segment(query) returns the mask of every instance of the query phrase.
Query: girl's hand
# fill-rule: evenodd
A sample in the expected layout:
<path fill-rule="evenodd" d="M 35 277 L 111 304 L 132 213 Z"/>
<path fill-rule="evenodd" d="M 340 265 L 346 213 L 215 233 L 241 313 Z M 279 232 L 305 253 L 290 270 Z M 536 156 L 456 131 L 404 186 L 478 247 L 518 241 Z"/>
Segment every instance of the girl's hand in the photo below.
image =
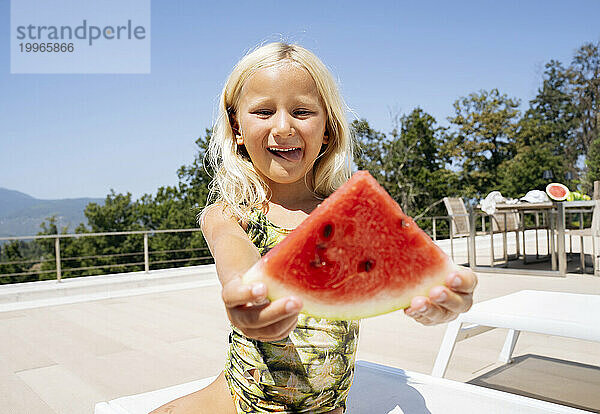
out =
<path fill-rule="evenodd" d="M 242 283 L 241 279 L 236 277 L 223 286 L 222 297 L 229 319 L 233 325 L 242 331 L 247 337 L 263 341 L 276 341 L 286 338 L 292 330 L 296 327 L 298 315 L 302 307 L 301 299 L 294 297 L 281 298 L 271 303 L 266 298 L 267 292 L 266 286 L 262 283 L 247 285 Z"/>
<path fill-rule="evenodd" d="M 470 269 L 462 267 L 459 272 L 452 273 L 446 277 L 445 286 L 436 286 L 430 290 L 429 297 L 419 296 L 413 298 L 410 307 L 405 309 L 405 313 L 423 325 L 433 325 L 450 321 L 456 318 L 458 314 L 469 310 L 473 302 L 473 292 L 477 284 L 477 277 Z"/>

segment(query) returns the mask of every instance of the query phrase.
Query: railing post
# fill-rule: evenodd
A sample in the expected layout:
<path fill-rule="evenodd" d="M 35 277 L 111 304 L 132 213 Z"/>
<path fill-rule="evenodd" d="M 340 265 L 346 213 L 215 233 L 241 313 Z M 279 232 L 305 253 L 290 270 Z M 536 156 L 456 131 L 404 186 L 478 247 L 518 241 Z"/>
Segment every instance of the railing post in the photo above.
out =
<path fill-rule="evenodd" d="M 581 270 L 582 274 L 586 273 L 585 272 L 585 260 L 584 241 L 584 237 L 582 234 L 580 237 L 580 261 L 582 269 Z M 580 229 L 583 229 L 583 218 L 584 220 L 583 214 L 583 210 L 581 210 L 579 214 L 579 225 Z M 572 252 L 572 237 L 573 236 L 569 235 L 570 241 L 570 252 Z M 592 256 L 593 259 L 595 254 L 595 253 L 593 251 Z M 592 237 L 594 237 L 594 235 L 592 232 Z"/>
<path fill-rule="evenodd" d="M 557 244 L 558 266 L 558 271 L 561 276 L 566 276 L 567 266 L 566 260 L 565 245 L 565 208 L 563 202 L 557 202 Z"/>
<path fill-rule="evenodd" d="M 538 230 L 540 226 L 539 217 L 539 213 L 537 210 L 535 213 L 535 223 L 536 231 L 535 229 L 536 247 L 536 259 L 539 258 L 539 249 Z M 523 233 L 524 235 L 525 233 L 525 229 Z M 524 217 L 524 213 L 523 212 L 523 217 Z M 523 223 L 524 221 L 524 219 L 523 218 Z M 525 242 L 526 241 L 522 242 L 525 243 Z"/>
<path fill-rule="evenodd" d="M 148 233 L 144 233 L 144 256 L 145 272 L 148 273 L 149 271 L 149 261 L 148 242 Z"/>
<path fill-rule="evenodd" d="M 504 225 L 503 238 L 503 258 L 505 261 L 508 266 L 508 262 L 507 241 L 507 213 L 503 212 Z"/>
<path fill-rule="evenodd" d="M 61 267 L 60 246 L 60 238 L 57 236 L 55 239 L 55 251 L 56 265 L 56 269 L 57 281 L 60 282 L 62 277 L 61 271 Z"/>
<path fill-rule="evenodd" d="M 434 216 L 433 221 L 433 240 L 435 241 L 437 240 L 436 233 L 436 219 Z"/>
<path fill-rule="evenodd" d="M 451 257 L 453 261 L 454 259 L 454 244 L 453 240 L 454 236 L 452 221 L 452 217 L 449 222 L 449 235 L 450 239 Z"/>
<path fill-rule="evenodd" d="M 476 260 L 476 245 L 475 241 L 476 235 L 476 231 L 475 227 L 476 217 L 475 211 L 472 206 L 469 209 L 469 230 L 470 234 L 469 241 L 468 255 L 469 267 L 474 269 L 477 265 Z M 482 220 L 483 222 L 483 215 Z"/>

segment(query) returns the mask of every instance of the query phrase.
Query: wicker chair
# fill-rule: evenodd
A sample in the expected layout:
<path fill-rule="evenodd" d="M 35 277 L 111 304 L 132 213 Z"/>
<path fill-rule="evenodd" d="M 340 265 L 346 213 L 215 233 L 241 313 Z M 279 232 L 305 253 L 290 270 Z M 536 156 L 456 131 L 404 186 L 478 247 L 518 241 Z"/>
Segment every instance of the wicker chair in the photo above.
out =
<path fill-rule="evenodd" d="M 450 234 L 451 256 L 454 261 L 454 248 L 453 239 L 455 238 L 470 237 L 470 231 L 469 216 L 466 207 L 462 198 L 443 197 L 443 201 L 448 213 L 448 216 L 451 217 Z M 467 247 L 467 259 L 470 263 L 471 259 L 470 258 L 469 250 Z"/>
<path fill-rule="evenodd" d="M 470 233 L 469 216 L 466 207 L 462 198 L 443 197 L 443 201 L 449 216 L 452 218 L 451 223 L 452 223 L 451 230 L 452 237 L 468 237 Z"/>

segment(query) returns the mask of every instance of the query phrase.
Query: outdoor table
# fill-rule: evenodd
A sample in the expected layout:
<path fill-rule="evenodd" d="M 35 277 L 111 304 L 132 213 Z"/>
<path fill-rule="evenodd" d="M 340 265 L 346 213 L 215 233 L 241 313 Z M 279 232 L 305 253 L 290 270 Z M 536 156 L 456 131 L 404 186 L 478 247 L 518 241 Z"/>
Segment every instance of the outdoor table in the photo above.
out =
<path fill-rule="evenodd" d="M 558 220 L 553 220 L 554 207 L 555 207 L 554 203 L 550 202 L 531 203 L 529 202 L 521 202 L 514 204 L 497 204 L 496 209 L 501 213 L 508 211 L 516 211 L 520 214 L 521 224 L 520 229 L 523 233 L 523 262 L 527 264 L 527 260 L 525 252 L 526 248 L 525 230 L 525 213 L 536 213 L 536 244 L 537 240 L 538 220 L 537 215 L 544 212 L 547 216 L 551 234 L 558 233 Z M 557 256 L 561 257 L 561 247 L 558 245 L 558 254 L 556 247 L 555 249 L 554 237 L 550 237 L 549 240 L 548 251 L 551 258 L 552 266 L 552 270 L 557 271 Z M 562 230 L 564 235 L 564 224 Z M 564 251 L 564 242 L 562 248 Z M 558 238 L 560 240 L 560 233 Z"/>
<path fill-rule="evenodd" d="M 521 202 L 513 204 L 503 203 L 496 204 L 496 208 L 500 213 L 510 211 L 518 211 L 522 216 L 526 213 L 533 212 L 543 212 L 548 214 L 551 235 L 549 248 L 552 262 L 552 273 L 562 276 L 566 276 L 567 264 L 567 258 L 565 246 L 565 209 L 570 208 L 594 207 L 594 201 L 573 201 L 571 202 L 545 202 L 537 203 Z M 471 209 L 469 213 L 470 223 L 469 252 L 471 260 L 470 267 L 477 268 L 476 264 L 475 231 L 475 217 L 478 213 L 475 209 Z M 524 273 L 538 273 L 541 271 L 532 271 L 524 272 L 520 271 Z M 553 240 L 556 233 L 556 244 Z M 505 231 L 503 236 L 506 237 Z"/>

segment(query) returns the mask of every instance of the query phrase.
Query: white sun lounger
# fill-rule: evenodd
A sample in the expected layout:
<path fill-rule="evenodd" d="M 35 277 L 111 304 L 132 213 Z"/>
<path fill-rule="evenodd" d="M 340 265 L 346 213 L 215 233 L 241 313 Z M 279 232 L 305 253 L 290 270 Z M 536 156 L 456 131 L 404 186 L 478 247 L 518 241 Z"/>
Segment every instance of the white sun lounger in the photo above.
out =
<path fill-rule="evenodd" d="M 507 328 L 509 331 L 499 358 L 502 363 L 510 362 L 520 332 L 525 331 L 592 341 L 600 342 L 600 295 L 528 290 L 518 292 L 475 304 L 469 311 L 458 316 L 456 320 L 449 323 L 432 372 L 432 376 L 441 377 L 445 375 L 451 355 L 457 342 L 495 328 Z"/>
<path fill-rule="evenodd" d="M 355 379 L 348 398 L 347 414 L 421 414 L 508 413 L 531 414 L 566 413 L 587 413 L 580 410 L 526 397 L 468 384 L 385 366 L 359 360 L 356 365 Z M 207 386 L 216 377 L 213 377 L 155 391 L 121 398 L 96 404 L 95 414 L 145 414 L 169 401 Z"/>

